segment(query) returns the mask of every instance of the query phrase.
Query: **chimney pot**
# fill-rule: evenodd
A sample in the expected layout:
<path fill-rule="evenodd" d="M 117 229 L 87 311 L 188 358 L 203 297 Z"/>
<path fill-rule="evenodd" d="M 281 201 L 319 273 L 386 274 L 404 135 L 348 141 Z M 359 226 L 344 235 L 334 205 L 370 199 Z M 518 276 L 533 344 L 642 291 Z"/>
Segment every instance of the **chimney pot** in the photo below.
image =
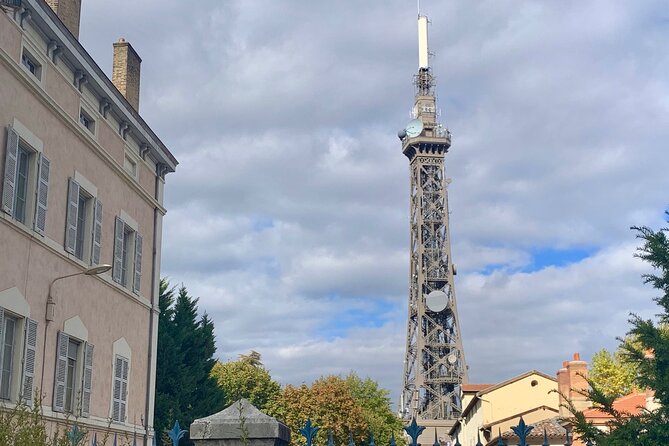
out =
<path fill-rule="evenodd" d="M 577 352 L 575 353 L 574 353 L 573 357 L 575 361 L 580 361 L 580 354 L 581 353 Z"/>

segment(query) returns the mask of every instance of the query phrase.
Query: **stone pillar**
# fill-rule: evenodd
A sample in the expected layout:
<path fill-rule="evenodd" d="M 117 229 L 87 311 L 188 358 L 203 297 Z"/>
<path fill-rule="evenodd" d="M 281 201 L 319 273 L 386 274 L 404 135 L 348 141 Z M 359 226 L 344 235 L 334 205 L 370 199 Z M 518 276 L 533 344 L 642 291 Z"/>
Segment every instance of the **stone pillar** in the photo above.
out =
<path fill-rule="evenodd" d="M 262 413 L 246 399 L 241 399 L 222 411 L 207 417 L 194 420 L 190 427 L 190 438 L 196 446 L 287 446 L 290 442 L 290 431 L 288 427 L 274 418 Z"/>

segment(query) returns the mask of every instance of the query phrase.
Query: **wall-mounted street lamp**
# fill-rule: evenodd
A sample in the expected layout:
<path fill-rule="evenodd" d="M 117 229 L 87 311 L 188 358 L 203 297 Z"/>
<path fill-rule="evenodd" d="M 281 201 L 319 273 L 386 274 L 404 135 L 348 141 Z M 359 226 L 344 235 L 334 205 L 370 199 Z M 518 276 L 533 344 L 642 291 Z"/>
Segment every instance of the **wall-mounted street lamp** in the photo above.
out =
<path fill-rule="evenodd" d="M 52 295 L 52 288 L 55 282 L 63 279 L 80 275 L 87 275 L 89 276 L 98 275 L 108 271 L 113 267 L 108 264 L 102 264 L 94 266 L 83 271 L 58 277 L 52 280 L 49 286 L 49 289 L 46 307 L 46 321 L 49 322 L 54 320 L 55 306 L 55 301 Z"/>
<path fill-rule="evenodd" d="M 48 331 L 49 322 L 54 321 L 55 307 L 55 301 L 52 295 L 52 288 L 55 282 L 63 279 L 81 275 L 85 275 L 92 276 L 101 274 L 110 270 L 112 266 L 108 264 L 101 264 L 89 268 L 83 271 L 58 277 L 57 277 L 50 282 L 46 307 L 46 317 L 45 315 L 46 322 L 44 332 L 45 345 L 42 350 L 43 351 L 42 360 L 42 368 L 40 382 L 40 392 L 43 392 L 44 382 L 45 363 L 46 347 L 46 342 Z"/>

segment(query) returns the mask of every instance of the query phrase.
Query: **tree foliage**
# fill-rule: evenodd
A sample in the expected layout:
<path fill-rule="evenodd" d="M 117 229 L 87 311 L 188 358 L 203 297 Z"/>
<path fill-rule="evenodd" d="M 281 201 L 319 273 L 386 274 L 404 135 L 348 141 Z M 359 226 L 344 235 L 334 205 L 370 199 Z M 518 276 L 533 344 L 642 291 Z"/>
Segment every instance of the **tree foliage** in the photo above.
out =
<path fill-rule="evenodd" d="M 245 398 L 260 410 L 265 410 L 270 402 L 280 393 L 281 389 L 279 384 L 271 378 L 270 373 L 264 367 L 259 353 L 253 351 L 248 355 L 240 355 L 239 360 L 227 362 L 216 362 L 212 370 L 212 375 L 225 395 L 225 407 L 230 405 L 241 398 Z"/>
<path fill-rule="evenodd" d="M 655 321 L 632 314 L 629 321 L 632 326 L 627 335 L 637 342 L 623 342 L 622 346 L 624 359 L 637 367 L 636 382 L 640 388 L 651 389 L 655 391 L 657 406 L 632 417 L 618 412 L 613 407 L 613 397 L 607 395 L 597 384 L 593 383 L 589 396 L 594 405 L 613 417 L 610 432 L 603 432 L 588 423 L 582 413 L 575 411 L 575 430 L 586 440 L 594 440 L 598 446 L 653 446 L 669 444 L 669 332 L 664 328 L 669 322 L 669 240 L 667 236 L 669 229 L 665 228 L 655 231 L 646 227 L 634 227 L 638 238 L 644 242 L 637 250 L 636 256 L 647 262 L 654 268 L 654 272 L 643 276 L 644 282 L 650 284 L 659 292 L 659 296 L 654 299 L 661 310 Z"/>
<path fill-rule="evenodd" d="M 268 408 L 268 412 L 286 424 L 291 430 L 292 443 L 296 445 L 304 445 L 304 439 L 298 430 L 303 427 L 307 419 L 311 419 L 312 423 L 321 428 L 316 437 L 316 444 L 326 444 L 328 432 L 332 430 L 335 444 L 348 444 L 350 432 L 355 443 L 360 444 L 368 442 L 370 431 L 374 434 L 376 444 L 388 444 L 393 433 L 396 438 L 401 439 L 401 425 L 390 409 L 388 391 L 379 388 L 377 383 L 369 378 L 364 380 L 352 373 L 346 377 L 336 376 L 329 376 L 318 379 L 310 387 L 305 384 L 298 387 L 287 385 Z"/>
<path fill-rule="evenodd" d="M 590 381 L 608 397 L 616 398 L 630 393 L 633 389 L 635 385 L 635 379 L 637 368 L 635 363 L 627 361 L 622 348 L 618 348 L 614 353 L 610 353 L 605 349 L 603 349 L 593 355 L 589 375 Z"/>
<path fill-rule="evenodd" d="M 170 288 L 169 283 L 166 279 L 162 279 L 160 285 L 159 308 L 160 308 L 157 359 L 155 418 L 154 427 L 159 440 L 163 439 L 165 431 L 170 429 L 175 420 L 187 428 L 194 419 L 213 414 L 224 407 L 224 394 L 210 374 L 215 362 L 213 358 L 215 351 L 214 325 L 206 313 L 198 319 L 197 299 L 190 296 L 183 285 L 175 294 L 175 288 Z M 185 439 L 182 444 L 188 444 L 189 440 Z"/>

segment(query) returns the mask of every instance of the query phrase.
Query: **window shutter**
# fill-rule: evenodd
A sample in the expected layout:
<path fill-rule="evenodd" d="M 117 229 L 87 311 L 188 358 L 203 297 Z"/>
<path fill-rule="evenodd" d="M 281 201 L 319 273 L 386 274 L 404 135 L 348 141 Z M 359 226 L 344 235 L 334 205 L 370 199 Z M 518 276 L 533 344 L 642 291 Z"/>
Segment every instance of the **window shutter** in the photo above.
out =
<path fill-rule="evenodd" d="M 112 409 L 112 421 L 121 421 L 121 414 L 120 410 L 121 404 L 121 390 L 122 368 L 122 358 L 116 356 L 115 360 L 114 373 L 113 394 L 112 398 L 113 402 Z"/>
<path fill-rule="evenodd" d="M 92 344 L 86 343 L 84 353 L 84 363 L 82 381 L 82 389 L 81 412 L 81 417 L 89 417 L 90 411 L 90 406 L 92 382 L 92 370 L 94 346 Z"/>
<path fill-rule="evenodd" d="M 4 310 L 1 306 L 0 309 L 0 344 L 4 344 L 4 329 L 5 325 L 4 316 Z M 0 364 L 4 363 L 3 362 L 3 358 L 4 348 L 0 348 Z M 0 379 L 2 379 L 2 367 L 0 367 Z"/>
<path fill-rule="evenodd" d="M 122 376 L 120 397 L 121 397 L 120 411 L 121 421 L 126 422 L 127 406 L 128 382 L 128 368 L 129 364 L 127 359 L 123 358 L 122 361 Z"/>
<path fill-rule="evenodd" d="M 39 155 L 39 166 L 38 181 L 36 195 L 36 206 L 34 224 L 34 230 L 43 236 L 45 232 L 46 219 L 48 203 L 48 193 L 50 169 L 50 161 L 42 154 Z"/>
<path fill-rule="evenodd" d="M 142 253 L 142 236 L 138 233 L 136 233 L 135 240 L 135 252 L 134 273 L 134 277 L 133 290 L 136 294 L 140 294 L 141 273 Z"/>
<path fill-rule="evenodd" d="M 91 264 L 94 265 L 98 265 L 100 262 L 101 251 L 102 231 L 102 227 L 103 207 L 101 202 L 96 198 L 94 205 L 94 216 L 92 234 L 92 241 Z"/>
<path fill-rule="evenodd" d="M 77 220 L 79 196 L 80 186 L 74 179 L 70 178 L 69 179 L 67 213 L 66 222 L 65 245 L 65 250 L 71 254 L 75 253 L 77 229 Z"/>
<path fill-rule="evenodd" d="M 117 216 L 115 219 L 115 232 L 114 245 L 113 268 L 112 277 L 115 282 L 120 283 L 121 281 L 121 272 L 123 265 L 123 253 L 124 231 L 124 222 Z"/>
<path fill-rule="evenodd" d="M 32 406 L 33 402 L 35 367 L 37 344 L 37 329 L 38 323 L 31 319 L 26 319 L 25 334 L 25 347 L 23 361 L 23 372 L 22 385 L 21 389 L 22 393 L 21 398 L 30 408 Z"/>
<path fill-rule="evenodd" d="M 11 128 L 8 128 L 7 133 L 7 140 L 5 166 L 2 199 L 2 210 L 8 214 L 13 215 L 14 210 L 15 184 L 16 177 L 19 139 L 19 136 L 17 132 Z"/>
<path fill-rule="evenodd" d="M 54 382 L 53 411 L 58 412 L 64 412 L 66 382 L 67 364 L 67 353 L 69 340 L 69 336 L 63 332 L 59 332 L 58 335 L 57 346 L 56 369 Z"/>

